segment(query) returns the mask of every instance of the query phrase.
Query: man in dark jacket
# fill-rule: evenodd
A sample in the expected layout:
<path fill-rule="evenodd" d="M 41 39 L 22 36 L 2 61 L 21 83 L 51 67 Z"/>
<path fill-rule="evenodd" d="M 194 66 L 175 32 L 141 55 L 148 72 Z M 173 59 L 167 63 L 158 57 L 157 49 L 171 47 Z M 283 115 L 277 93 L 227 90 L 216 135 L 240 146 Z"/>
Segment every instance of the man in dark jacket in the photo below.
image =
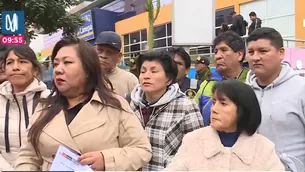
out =
<path fill-rule="evenodd" d="M 240 36 L 244 36 L 246 33 L 246 28 L 248 25 L 248 24 L 244 19 L 242 15 L 238 14 L 235 11 L 230 14 L 232 17 L 232 24 L 230 28 L 230 30 L 236 33 Z"/>
<path fill-rule="evenodd" d="M 258 28 L 262 28 L 261 27 L 262 22 L 260 18 L 258 18 L 255 12 L 250 12 L 252 13 L 249 13 L 250 20 L 252 21 L 251 25 L 249 26 L 248 35 L 256 29 Z"/>
<path fill-rule="evenodd" d="M 189 98 L 193 98 L 200 87 L 201 81 L 196 79 L 191 79 L 187 77 L 188 72 L 189 73 L 191 65 L 191 59 L 188 53 L 182 48 L 173 48 L 169 50 L 169 51 L 174 59 L 175 63 L 176 62 L 178 70 L 177 83 L 179 84 L 180 90 L 186 94 Z"/>

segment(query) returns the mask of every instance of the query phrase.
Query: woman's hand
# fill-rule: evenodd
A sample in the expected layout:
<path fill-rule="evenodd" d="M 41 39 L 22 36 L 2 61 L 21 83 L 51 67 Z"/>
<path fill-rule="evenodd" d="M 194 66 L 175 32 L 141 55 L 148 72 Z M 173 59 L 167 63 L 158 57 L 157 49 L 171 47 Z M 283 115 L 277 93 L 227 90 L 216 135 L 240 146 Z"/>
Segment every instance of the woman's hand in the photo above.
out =
<path fill-rule="evenodd" d="M 78 158 L 79 162 L 83 165 L 90 165 L 93 170 L 102 171 L 106 170 L 105 169 L 104 157 L 102 153 L 100 152 L 88 152 L 90 153 L 86 153 L 82 155 Z"/>

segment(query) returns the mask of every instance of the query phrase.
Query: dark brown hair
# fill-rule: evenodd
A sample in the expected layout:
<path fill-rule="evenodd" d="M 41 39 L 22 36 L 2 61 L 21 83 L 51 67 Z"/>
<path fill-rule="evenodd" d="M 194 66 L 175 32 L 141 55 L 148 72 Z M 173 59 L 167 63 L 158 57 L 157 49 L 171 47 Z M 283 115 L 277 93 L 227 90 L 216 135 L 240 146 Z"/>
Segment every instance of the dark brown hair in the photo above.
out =
<path fill-rule="evenodd" d="M 234 103 L 237 107 L 237 131 L 240 132 L 244 132 L 251 136 L 254 134 L 260 125 L 262 116 L 258 100 L 255 93 L 252 88 L 248 85 L 238 80 L 232 79 L 234 80 L 227 80 L 219 82 L 216 83 L 212 88 L 213 99 L 214 98 L 220 100 L 224 99 L 226 97 Z"/>
<path fill-rule="evenodd" d="M 56 56 L 59 50 L 64 47 L 69 46 L 77 45 L 78 52 L 82 65 L 87 76 L 87 80 L 85 86 L 85 93 L 89 95 L 91 92 L 97 91 L 103 105 L 104 107 L 109 105 L 119 110 L 123 110 L 122 106 L 119 100 L 115 98 L 112 90 L 112 86 L 109 80 L 105 76 L 102 72 L 99 61 L 98 56 L 94 48 L 88 43 L 83 40 L 76 38 L 65 38 L 57 42 L 52 52 L 51 59 L 53 63 Z M 41 99 L 41 102 L 44 108 L 41 113 L 43 113 L 33 125 L 29 131 L 28 137 L 30 142 L 33 146 L 37 155 L 41 155 L 38 148 L 39 138 L 41 133 L 44 127 L 68 104 L 67 100 L 59 91 L 53 82 L 52 91 L 50 95 L 45 99 Z"/>
<path fill-rule="evenodd" d="M 6 48 L 5 52 L 3 56 L 3 59 L 1 59 L 1 66 L 4 70 L 5 68 L 6 61 L 10 52 L 14 52 L 15 55 L 22 59 L 24 59 L 29 60 L 32 64 L 34 69 L 36 69 L 38 73 L 38 76 L 35 77 L 41 76 L 41 65 L 37 59 L 36 56 L 35 52 L 27 45 L 23 44 L 25 45 L 12 45 Z"/>

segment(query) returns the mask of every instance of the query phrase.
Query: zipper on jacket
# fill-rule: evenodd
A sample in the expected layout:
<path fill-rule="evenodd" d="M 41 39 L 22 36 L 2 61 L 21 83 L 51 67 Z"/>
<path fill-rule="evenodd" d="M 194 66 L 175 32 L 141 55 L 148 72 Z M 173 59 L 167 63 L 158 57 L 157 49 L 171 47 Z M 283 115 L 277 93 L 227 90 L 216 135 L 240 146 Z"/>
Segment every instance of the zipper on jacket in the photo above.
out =
<path fill-rule="evenodd" d="M 159 113 L 163 110 L 168 107 L 169 103 L 168 103 L 164 105 L 162 105 L 158 108 L 159 107 L 154 107 L 152 114 L 149 119 L 146 125 L 146 127 L 149 123 L 150 122 L 159 115 Z"/>
<path fill-rule="evenodd" d="M 10 151 L 9 135 L 9 114 L 10 104 L 10 100 L 8 99 L 6 104 L 6 108 L 5 121 L 5 128 L 4 132 L 5 138 L 5 144 L 6 152 L 9 153 Z"/>
<path fill-rule="evenodd" d="M 15 94 L 13 94 L 13 97 L 17 104 L 19 112 L 19 144 L 21 147 L 21 111 L 19 103 Z"/>
<path fill-rule="evenodd" d="M 140 115 L 141 119 L 140 120 L 144 128 L 145 128 L 151 119 L 151 116 L 154 115 L 155 111 L 155 106 L 152 111 L 146 124 L 145 123 L 144 119 L 141 108 L 140 111 Z"/>

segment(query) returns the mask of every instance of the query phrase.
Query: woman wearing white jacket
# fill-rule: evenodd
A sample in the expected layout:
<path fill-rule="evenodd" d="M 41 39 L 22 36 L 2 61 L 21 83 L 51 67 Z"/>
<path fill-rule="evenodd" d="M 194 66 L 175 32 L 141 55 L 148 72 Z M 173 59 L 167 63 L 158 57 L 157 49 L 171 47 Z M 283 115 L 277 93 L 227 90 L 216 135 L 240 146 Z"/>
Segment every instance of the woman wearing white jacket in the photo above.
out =
<path fill-rule="evenodd" d="M 7 80 L 0 85 L 0 171 L 5 170 L 12 170 L 13 168 L 15 159 L 21 145 L 21 139 L 29 123 L 29 119 L 33 113 L 40 97 L 47 97 L 50 93 L 45 84 L 37 79 L 37 76 L 41 73 L 40 64 L 37 60 L 34 52 L 28 45 L 19 45 L 17 46 L 10 47 L 4 57 L 2 64 Z"/>

